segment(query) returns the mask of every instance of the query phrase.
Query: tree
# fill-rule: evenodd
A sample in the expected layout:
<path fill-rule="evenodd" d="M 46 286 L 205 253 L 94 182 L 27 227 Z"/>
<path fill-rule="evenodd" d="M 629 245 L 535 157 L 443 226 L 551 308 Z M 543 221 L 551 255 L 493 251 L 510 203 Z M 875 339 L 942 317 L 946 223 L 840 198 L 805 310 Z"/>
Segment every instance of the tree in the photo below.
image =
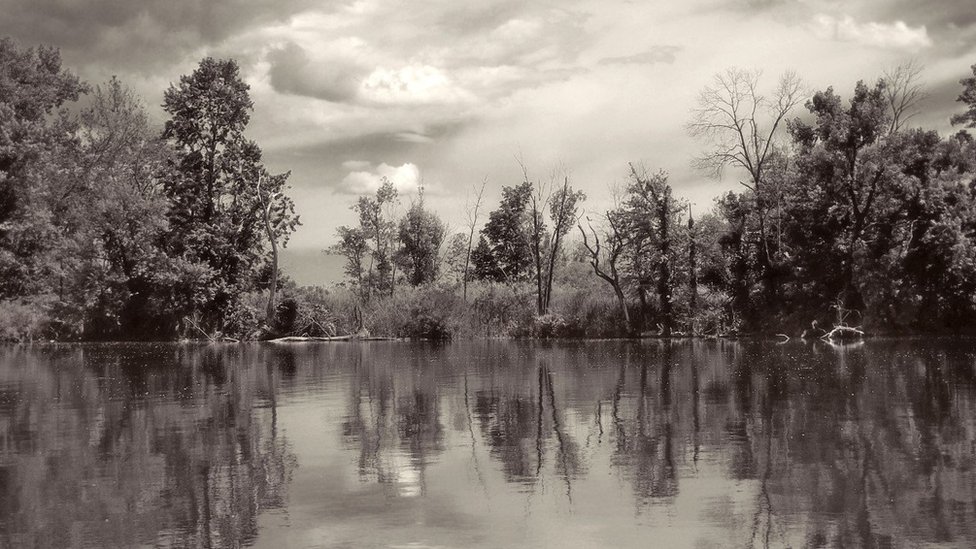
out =
<path fill-rule="evenodd" d="M 478 245 L 472 255 L 476 275 L 482 279 L 501 282 L 512 282 L 525 279 L 531 274 L 533 261 L 532 239 L 532 222 L 529 204 L 532 194 L 532 184 L 527 181 L 514 187 L 506 186 L 502 188 L 502 199 L 498 208 L 490 213 L 488 221 L 482 229 Z"/>
<path fill-rule="evenodd" d="M 361 196 L 352 209 L 359 214 L 361 230 L 372 242 L 369 266 L 367 270 L 367 287 L 366 298 L 369 299 L 374 291 L 381 293 L 392 293 L 394 288 L 394 263 L 393 250 L 396 225 L 393 219 L 392 209 L 399 203 L 398 194 L 392 182 L 384 177 L 374 197 Z"/>
<path fill-rule="evenodd" d="M 775 293 L 773 266 L 773 259 L 778 250 L 771 251 L 767 225 L 770 198 L 768 190 L 769 173 L 777 153 L 776 140 L 778 132 L 792 110 L 802 101 L 803 87 L 801 80 L 792 72 L 784 72 L 770 98 L 765 95 L 759 89 L 760 72 L 729 68 L 725 72 L 715 75 L 713 84 L 702 89 L 688 129 L 691 134 L 705 142 L 710 148 L 695 161 L 696 167 L 720 176 L 724 168 L 730 166 L 744 170 L 748 175 L 748 181 L 739 182 L 755 196 L 756 203 L 755 214 L 758 227 L 758 266 L 768 298 Z"/>
<path fill-rule="evenodd" d="M 467 287 L 475 233 L 479 218 L 479 213 L 482 203 L 484 192 L 487 182 L 487 176 L 479 187 L 474 204 L 467 209 L 468 219 L 468 233 L 462 278 L 462 296 L 465 302 L 467 301 Z"/>
<path fill-rule="evenodd" d="M 259 178 L 257 192 L 262 208 L 262 215 L 267 237 L 271 247 L 271 271 L 269 279 L 269 295 L 266 310 L 266 321 L 269 326 L 273 325 L 276 309 L 275 303 L 279 273 L 278 263 L 279 259 L 278 242 L 280 238 L 287 238 L 288 228 L 287 221 L 293 211 L 293 205 L 290 200 L 279 191 L 268 191 L 262 192 L 262 186 L 281 189 L 288 174 L 273 176 L 263 172 Z M 286 240 L 282 244 L 283 248 L 287 244 Z"/>
<path fill-rule="evenodd" d="M 165 288 L 167 276 L 180 267 L 164 252 L 163 243 L 167 228 L 166 216 L 169 207 L 162 186 L 171 152 L 149 120 L 142 104 L 129 88 L 114 78 L 103 86 L 96 87 L 87 107 L 80 113 L 79 135 L 80 139 L 79 176 L 74 184 L 76 196 L 73 200 L 82 220 L 74 222 L 78 245 L 75 249 L 79 259 L 70 278 L 74 280 L 73 303 L 84 318 L 86 337 L 169 337 L 171 304 L 162 303 L 158 298 L 168 292 Z"/>
<path fill-rule="evenodd" d="M 0 298 L 43 294 L 59 287 L 61 254 L 56 252 L 64 232 L 57 227 L 62 220 L 54 211 L 71 203 L 61 189 L 71 188 L 71 163 L 77 156 L 76 123 L 63 108 L 89 90 L 73 73 L 62 68 L 59 51 L 53 48 L 21 49 L 11 39 L 1 38 L 0 43 Z"/>
<path fill-rule="evenodd" d="M 957 102 L 963 103 L 966 107 L 966 112 L 952 115 L 950 120 L 953 125 L 964 125 L 968 128 L 976 127 L 976 63 L 970 67 L 974 76 L 961 79 L 959 82 L 963 85 L 964 89 L 962 93 L 957 97 Z"/>
<path fill-rule="evenodd" d="M 625 326 L 630 330 L 631 322 L 621 275 L 618 266 L 628 244 L 627 234 L 624 222 L 625 215 L 620 210 L 609 210 L 604 214 L 605 224 L 603 231 L 603 245 L 598 233 L 587 218 L 587 227 L 591 235 L 592 243 L 581 223 L 577 224 L 583 240 L 583 244 L 589 255 L 589 262 L 595 274 L 610 285 L 615 295 Z"/>
<path fill-rule="evenodd" d="M 882 80 L 884 84 L 884 94 L 889 106 L 890 120 L 888 134 L 895 133 L 905 130 L 905 124 L 918 113 L 918 105 L 927 95 L 923 86 L 919 81 L 922 70 L 921 66 L 914 60 L 885 71 Z"/>
<path fill-rule="evenodd" d="M 408 282 L 412 285 L 417 286 L 433 282 L 437 277 L 439 270 L 439 252 L 445 236 L 446 228 L 444 224 L 436 214 L 424 208 L 423 194 L 421 190 L 420 198 L 413 204 L 399 223 L 399 239 L 401 246 L 398 255 Z"/>
<path fill-rule="evenodd" d="M 398 227 L 394 219 L 394 210 L 399 202 L 397 190 L 387 178 L 383 178 L 374 196 L 360 196 L 351 208 L 359 217 L 359 227 L 340 226 L 337 232 L 339 243 L 331 250 L 346 257 L 347 262 L 345 270 L 347 276 L 353 279 L 362 300 L 367 302 L 376 293 L 393 295 L 395 281 L 395 249 Z"/>
<path fill-rule="evenodd" d="M 629 264 L 638 282 L 638 290 L 645 318 L 649 313 L 646 293 L 653 286 L 656 290 L 662 335 L 670 335 L 674 322 L 672 297 L 674 288 L 672 282 L 674 230 L 683 207 L 673 196 L 666 172 L 660 171 L 650 176 L 645 169 L 631 165 L 630 181 L 627 188 L 622 210 L 626 220 L 630 243 Z"/>
<path fill-rule="evenodd" d="M 892 179 L 898 173 L 898 160 L 888 153 L 892 150 L 882 138 L 887 135 L 890 119 L 883 80 L 870 88 L 861 81 L 857 83 L 849 107 L 845 107 L 832 88 L 816 93 L 806 106 L 815 117 L 813 126 L 797 118 L 789 123 L 789 129 L 798 148 L 796 163 L 803 185 L 796 189 L 806 197 L 795 194 L 790 198 L 794 209 L 819 208 L 811 217 L 825 229 L 829 228 L 835 234 L 826 236 L 834 242 L 826 242 L 827 248 L 820 251 L 839 256 L 840 269 L 837 274 L 823 273 L 824 277 L 836 280 L 846 308 L 859 308 L 863 306 L 856 279 L 858 255 L 865 241 L 865 234 L 874 220 L 880 196 L 890 188 Z M 812 260 L 823 264 L 827 254 Z"/>
<path fill-rule="evenodd" d="M 366 259 L 370 251 L 366 233 L 360 227 L 350 228 L 342 225 L 337 231 L 339 242 L 328 251 L 344 256 L 346 260 L 344 271 L 347 277 L 351 278 L 361 298 L 365 299 L 367 289 L 364 285 L 367 273 Z"/>
<path fill-rule="evenodd" d="M 163 133 L 176 149 L 174 176 L 166 181 L 166 191 L 171 203 L 169 245 L 171 252 L 189 262 L 205 266 L 212 274 L 209 283 L 214 289 L 213 297 L 199 307 L 210 328 L 222 329 L 241 295 L 254 287 L 260 263 L 264 257 L 264 240 L 268 234 L 265 214 L 271 214 L 270 223 L 277 238 L 283 241 L 299 224 L 292 202 L 284 195 L 288 174 L 271 176 L 263 166 L 261 149 L 244 135 L 253 105 L 248 94 L 248 85 L 241 79 L 237 63 L 232 60 L 217 60 L 208 57 L 189 75 L 181 77 L 179 84 L 170 86 L 165 92 L 163 107 L 170 116 Z M 262 197 L 279 196 L 273 208 L 268 208 Z M 259 181 L 264 183 L 259 193 Z"/>

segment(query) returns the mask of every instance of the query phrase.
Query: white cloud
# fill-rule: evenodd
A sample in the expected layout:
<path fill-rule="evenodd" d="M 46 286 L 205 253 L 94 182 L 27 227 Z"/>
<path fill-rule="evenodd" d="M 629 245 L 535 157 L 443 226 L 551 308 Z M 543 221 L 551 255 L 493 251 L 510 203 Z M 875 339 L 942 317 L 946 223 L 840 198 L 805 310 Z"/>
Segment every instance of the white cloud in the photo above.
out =
<path fill-rule="evenodd" d="M 399 166 L 392 166 L 382 163 L 374 169 L 353 171 L 347 174 L 342 180 L 335 192 L 343 194 L 359 195 L 375 193 L 385 179 L 389 180 L 401 195 L 414 194 L 419 187 L 421 180 L 419 168 L 414 163 L 405 163 Z"/>
<path fill-rule="evenodd" d="M 407 104 L 456 103 L 471 100 L 471 94 L 453 83 L 443 71 L 430 65 L 408 65 L 397 69 L 377 68 L 363 80 L 360 89 L 361 98 L 369 102 L 384 104 Z"/>
<path fill-rule="evenodd" d="M 888 49 L 918 50 L 932 45 L 925 26 L 911 27 L 902 21 L 896 21 L 892 23 L 867 22 L 859 23 L 850 16 L 839 18 L 824 14 L 818 14 L 813 21 L 814 34 L 823 39 L 853 42 L 869 46 Z"/>

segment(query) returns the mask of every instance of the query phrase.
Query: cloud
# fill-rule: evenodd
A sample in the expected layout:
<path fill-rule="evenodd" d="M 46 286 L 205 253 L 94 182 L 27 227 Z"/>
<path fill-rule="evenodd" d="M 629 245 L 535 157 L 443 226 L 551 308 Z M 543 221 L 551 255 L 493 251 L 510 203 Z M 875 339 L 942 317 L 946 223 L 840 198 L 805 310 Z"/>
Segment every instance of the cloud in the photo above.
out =
<path fill-rule="evenodd" d="M 602 65 L 621 65 L 640 64 L 647 65 L 661 63 L 671 64 L 675 61 L 677 52 L 682 49 L 680 46 L 668 45 L 655 46 L 648 50 L 630 55 L 604 58 L 598 62 Z"/>
<path fill-rule="evenodd" d="M 397 69 L 377 68 L 364 79 L 360 87 L 360 94 L 364 101 L 376 104 L 392 105 L 451 104 L 472 101 L 474 96 L 453 82 L 441 69 L 428 65 L 408 65 Z"/>
<path fill-rule="evenodd" d="M 332 54 L 329 58 L 312 60 L 304 49 L 298 45 L 290 42 L 284 46 L 271 50 L 266 57 L 269 64 L 268 74 L 271 86 L 279 92 L 320 99 L 333 102 L 349 102 L 357 98 L 362 80 L 368 72 L 366 68 L 347 57 Z"/>
<path fill-rule="evenodd" d="M 356 195 L 371 194 L 375 193 L 385 179 L 390 181 L 401 195 L 414 193 L 418 190 L 421 180 L 419 168 L 414 163 L 405 163 L 399 166 L 392 166 L 382 163 L 374 169 L 354 171 L 347 174 L 334 191 L 339 194 Z"/>
<path fill-rule="evenodd" d="M 0 19 L 0 33 L 31 44 L 38 42 L 60 47 L 67 58 L 74 62 L 106 64 L 146 73 L 172 63 L 187 54 L 215 44 L 245 29 L 287 19 L 294 14 L 314 4 L 313 0 L 210 0 L 203 2 L 196 0 L 90 0 L 84 1 L 44 0 L 6 0 L 3 6 L 3 15 Z"/>
<path fill-rule="evenodd" d="M 863 45 L 887 49 L 917 50 L 933 45 L 925 26 L 911 27 L 901 20 L 891 23 L 868 22 L 864 23 L 859 23 L 850 16 L 839 18 L 824 14 L 818 14 L 813 21 L 813 31 L 819 37 L 824 39 L 858 43 Z"/>

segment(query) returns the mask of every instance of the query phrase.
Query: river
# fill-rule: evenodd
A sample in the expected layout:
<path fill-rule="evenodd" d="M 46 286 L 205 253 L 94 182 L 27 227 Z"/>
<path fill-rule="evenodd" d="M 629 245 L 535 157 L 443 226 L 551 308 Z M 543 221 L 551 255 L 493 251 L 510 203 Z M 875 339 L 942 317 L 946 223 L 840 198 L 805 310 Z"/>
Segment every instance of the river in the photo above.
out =
<path fill-rule="evenodd" d="M 0 346 L 0 547 L 267 547 L 275 549 L 321 547 L 859 547 L 976 547 L 976 342 L 964 340 L 877 340 L 841 347 L 820 342 L 646 341 L 525 342 L 489 340 L 446 344 L 400 342 L 212 345 L 141 344 Z"/>

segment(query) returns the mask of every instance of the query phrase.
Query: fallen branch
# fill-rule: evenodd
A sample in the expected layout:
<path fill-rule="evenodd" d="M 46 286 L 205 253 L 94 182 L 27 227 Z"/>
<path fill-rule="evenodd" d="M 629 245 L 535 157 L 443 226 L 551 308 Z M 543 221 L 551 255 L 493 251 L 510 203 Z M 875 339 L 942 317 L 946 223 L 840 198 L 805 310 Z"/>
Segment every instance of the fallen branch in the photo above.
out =
<path fill-rule="evenodd" d="M 400 338 L 377 336 L 361 336 L 357 334 L 350 334 L 339 336 L 287 336 L 265 341 L 271 343 L 317 342 L 342 341 L 392 341 L 399 340 Z"/>
<path fill-rule="evenodd" d="M 843 340 L 854 339 L 860 339 L 866 334 L 858 328 L 845 326 L 835 326 L 832 330 L 822 336 L 821 339 L 826 340 L 839 339 Z"/>

